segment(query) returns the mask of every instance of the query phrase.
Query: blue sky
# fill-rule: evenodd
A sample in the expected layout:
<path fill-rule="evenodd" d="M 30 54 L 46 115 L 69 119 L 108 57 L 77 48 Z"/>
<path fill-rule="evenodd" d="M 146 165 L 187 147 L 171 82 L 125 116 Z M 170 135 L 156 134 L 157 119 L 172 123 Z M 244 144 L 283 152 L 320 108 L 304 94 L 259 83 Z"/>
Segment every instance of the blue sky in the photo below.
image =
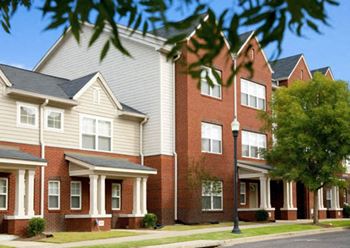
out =
<path fill-rule="evenodd" d="M 287 34 L 283 42 L 283 51 L 281 56 L 283 57 L 303 52 L 311 69 L 330 65 L 336 78 L 350 81 L 350 17 L 349 13 L 350 9 L 350 1 L 343 1 L 339 7 L 333 7 L 328 9 L 329 21 L 332 27 L 322 26 L 321 30 L 323 34 L 321 35 L 310 32 L 307 32 L 305 38 L 300 38 L 290 33 Z M 0 63 L 10 64 L 30 69 L 32 68 L 59 37 L 62 33 L 62 29 L 50 31 L 43 31 L 48 22 L 41 17 L 41 13 L 37 10 L 33 9 L 29 12 L 23 9 L 17 12 L 12 20 L 12 33 L 9 35 L 0 29 Z M 212 2 L 212 7 L 219 12 L 225 5 L 222 0 L 217 0 Z M 275 47 L 269 47 L 265 49 L 268 56 L 272 55 Z M 175 12 L 171 14 L 173 18 L 182 19 L 184 17 Z"/>

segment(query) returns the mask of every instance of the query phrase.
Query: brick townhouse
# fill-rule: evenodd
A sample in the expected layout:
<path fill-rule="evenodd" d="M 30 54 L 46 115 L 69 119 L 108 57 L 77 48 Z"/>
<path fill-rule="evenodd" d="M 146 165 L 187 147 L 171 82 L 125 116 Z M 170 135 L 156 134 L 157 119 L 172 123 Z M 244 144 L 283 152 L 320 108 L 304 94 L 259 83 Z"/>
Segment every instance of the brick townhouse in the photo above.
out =
<path fill-rule="evenodd" d="M 33 75 L 41 75 L 46 83 L 42 90 L 49 85 L 65 85 L 68 89 L 63 96 L 78 105 L 61 106 L 66 112 L 74 110 L 85 114 L 107 118 L 115 111 L 113 124 L 117 125 L 119 119 L 124 125 L 113 132 L 113 140 L 117 142 L 109 153 L 86 151 L 82 146 L 82 131 L 75 128 L 76 146 L 77 150 L 70 151 L 73 135 L 44 134 L 54 140 L 46 143 L 46 155 L 40 152 L 40 135 L 36 153 L 30 152 L 48 166 L 46 170 L 50 172 L 50 159 L 55 158 L 47 152 L 59 153 L 60 163 L 65 164 L 65 172 L 60 165 L 51 174 L 45 173 L 45 178 L 55 181 L 56 177 L 66 180 L 77 173 L 87 173 L 85 169 L 81 171 L 76 166 L 95 171 L 96 160 L 111 160 L 112 156 L 125 158 L 136 164 L 130 165 L 141 174 L 122 181 L 122 192 L 108 185 L 108 175 L 105 180 L 105 208 L 108 215 L 103 224 L 108 227 L 123 226 L 135 227 L 146 210 L 156 213 L 161 224 L 171 224 L 176 221 L 186 223 L 229 221 L 233 217 L 233 139 L 231 131 L 231 122 L 236 115 L 241 127 L 238 141 L 239 191 L 239 215 L 241 220 L 254 220 L 256 211 L 262 209 L 268 211 L 270 219 L 311 218 L 310 196 L 303 186 L 293 182 L 283 182 L 269 178 L 268 173 L 271 168 L 260 155 L 259 151 L 271 145 L 272 135 L 261 131 L 262 123 L 257 117 L 259 110 L 268 111 L 273 91 L 298 79 L 309 80 L 312 76 L 303 55 L 298 55 L 277 61 L 269 62 L 253 32 L 248 32 L 241 35 L 240 51 L 228 56 L 226 47 L 214 62 L 215 68 L 224 80 L 229 76 L 232 67 L 242 64 L 247 58 L 253 62 L 254 75 L 243 69 L 235 76 L 236 87 L 222 87 L 218 84 L 210 88 L 203 77 L 199 86 L 183 69 L 196 58 L 184 46 L 180 54 L 171 60 L 166 59 L 171 47 L 164 45 L 170 31 L 159 29 L 156 36 L 150 33 L 144 36 L 138 31 L 131 37 L 125 27 L 119 26 L 122 43 L 132 52 L 133 58 L 127 57 L 112 49 L 103 62 L 98 61 L 103 44 L 109 35 L 109 29 L 105 28 L 101 38 L 89 49 L 88 44 L 93 28 L 87 23 L 83 29 L 79 46 L 70 31 L 58 39 L 35 67 Z M 94 209 L 99 213 L 102 197 L 96 191 L 101 192 L 101 174 L 97 179 L 89 174 L 86 180 L 82 179 L 81 188 L 88 187 L 83 193 L 80 213 L 84 216 L 77 221 L 75 211 L 63 206 L 62 210 L 50 211 L 47 205 L 42 206 L 45 219 L 56 218 L 61 225 L 51 229 L 78 229 L 82 220 L 89 222 L 85 225 L 91 230 L 98 227 L 95 216 L 89 213 Z M 96 70 L 107 92 L 106 99 L 116 99 L 117 104 L 108 106 L 99 114 L 94 98 L 103 98 L 92 85 L 91 101 L 84 102 L 67 94 L 80 85 L 84 91 L 83 80 Z M 320 211 L 325 211 L 322 204 L 330 202 L 329 212 L 335 211 L 335 217 L 340 217 L 340 198 L 339 189 L 333 188 L 320 204 Z M 121 196 L 122 208 L 114 212 L 111 207 L 112 196 Z M 22 139 L 24 129 L 8 132 L 22 134 L 9 142 L 20 143 L 29 143 Z M 196 38 L 195 31 L 198 25 L 194 25 L 183 43 Z M 122 165 L 118 162 L 104 162 L 104 167 Z M 66 192 L 69 201 L 69 191 L 65 191 L 61 182 L 61 189 L 56 189 L 62 196 Z M 64 84 L 50 81 L 49 79 L 66 80 Z M 203 71 L 212 76 L 211 70 L 203 66 Z M 90 138 L 88 145 L 95 145 Z M 146 204 L 146 181 L 147 185 L 147 209 Z M 124 131 L 129 127 L 134 131 Z M 86 105 L 85 109 L 78 104 Z M 85 153 L 91 154 L 85 158 Z M 45 102 L 39 101 L 40 106 Z M 67 125 L 71 128 L 76 125 Z"/>
<path fill-rule="evenodd" d="M 155 169 L 141 165 L 140 150 L 142 123 L 148 119 L 146 115 L 118 101 L 112 93 L 106 81 L 100 73 L 94 73 L 72 80 L 64 79 L 0 64 L 0 148 L 0 183 L 1 187 L 0 214 L 0 227 L 2 232 L 24 235 L 29 218 L 37 216 L 45 218 L 47 222 L 47 230 L 73 230 L 77 231 L 106 230 L 120 226 L 137 227 L 147 210 L 147 178 L 157 173 Z"/>

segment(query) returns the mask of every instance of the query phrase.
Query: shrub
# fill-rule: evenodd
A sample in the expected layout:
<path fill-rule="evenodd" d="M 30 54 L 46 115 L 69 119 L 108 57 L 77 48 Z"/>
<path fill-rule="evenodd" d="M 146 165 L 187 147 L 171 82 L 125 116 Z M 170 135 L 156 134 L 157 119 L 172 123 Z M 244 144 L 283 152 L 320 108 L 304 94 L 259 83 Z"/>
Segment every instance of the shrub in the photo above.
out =
<path fill-rule="evenodd" d="M 28 236 L 32 237 L 42 233 L 45 229 L 45 220 L 42 218 L 35 217 L 37 218 L 32 218 L 29 222 L 27 230 Z"/>
<path fill-rule="evenodd" d="M 269 217 L 268 212 L 265 210 L 260 210 L 256 211 L 256 217 L 257 221 L 267 221 Z"/>
<path fill-rule="evenodd" d="M 343 216 L 346 218 L 350 218 L 350 205 L 346 205 L 348 204 L 344 205 L 343 210 Z"/>
<path fill-rule="evenodd" d="M 143 219 L 143 223 L 144 227 L 149 228 L 154 228 L 156 225 L 157 221 L 157 217 L 156 215 L 152 213 L 149 213 L 145 215 Z"/>

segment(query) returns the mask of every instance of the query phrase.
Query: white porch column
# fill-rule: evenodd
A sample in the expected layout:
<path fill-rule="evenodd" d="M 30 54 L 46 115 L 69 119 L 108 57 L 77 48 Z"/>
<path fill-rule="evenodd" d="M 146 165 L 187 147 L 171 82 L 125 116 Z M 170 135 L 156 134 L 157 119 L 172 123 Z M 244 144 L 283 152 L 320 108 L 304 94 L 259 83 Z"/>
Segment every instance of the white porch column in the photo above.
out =
<path fill-rule="evenodd" d="M 339 198 L 339 190 L 337 186 L 333 186 L 332 189 L 332 193 L 331 208 L 332 210 L 336 210 L 340 209 Z"/>
<path fill-rule="evenodd" d="M 133 188 L 133 214 L 136 215 L 140 215 L 141 213 L 141 178 L 135 178 Z"/>
<path fill-rule="evenodd" d="M 29 216 L 34 216 L 34 181 L 35 171 L 33 170 L 27 170 L 25 184 L 26 198 L 25 207 L 26 215 Z"/>
<path fill-rule="evenodd" d="M 143 179 L 142 177 L 141 184 L 141 213 L 142 215 L 146 215 L 147 213 L 147 179 L 145 176 Z"/>
<path fill-rule="evenodd" d="M 97 200 L 98 179 L 98 175 L 89 175 L 90 181 L 90 215 L 97 215 L 98 213 L 98 209 L 97 205 L 98 199 Z"/>
<path fill-rule="evenodd" d="M 15 206 L 15 215 L 21 217 L 25 215 L 24 196 L 25 184 L 24 186 L 25 170 L 21 169 L 20 168 L 17 172 L 16 179 L 16 187 Z"/>
<path fill-rule="evenodd" d="M 99 176 L 98 185 L 98 211 L 100 215 L 104 215 L 106 214 L 105 203 L 105 182 L 106 176 L 102 175 Z"/>
<path fill-rule="evenodd" d="M 270 185 L 271 179 L 269 178 L 267 178 L 267 208 L 271 209 L 272 208 L 271 203 L 271 192 Z"/>
<path fill-rule="evenodd" d="M 324 200 L 323 196 L 324 192 L 323 193 L 323 188 L 320 188 L 318 191 L 318 204 L 319 210 L 325 210 L 324 204 Z"/>
<path fill-rule="evenodd" d="M 287 181 L 283 181 L 283 190 L 284 202 L 283 209 L 287 209 L 286 210 L 290 208 L 290 183 Z"/>
<path fill-rule="evenodd" d="M 267 189 L 266 184 L 267 180 L 266 176 L 262 176 L 261 178 L 260 176 L 260 208 L 262 209 L 266 209 L 267 207 L 267 200 L 266 193 Z"/>

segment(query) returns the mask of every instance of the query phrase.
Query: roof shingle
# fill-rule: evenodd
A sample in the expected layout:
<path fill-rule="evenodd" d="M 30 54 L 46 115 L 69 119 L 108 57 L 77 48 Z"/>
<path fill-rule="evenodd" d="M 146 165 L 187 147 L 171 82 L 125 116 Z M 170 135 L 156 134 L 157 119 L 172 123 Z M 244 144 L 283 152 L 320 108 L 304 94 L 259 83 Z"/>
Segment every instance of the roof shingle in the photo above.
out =
<path fill-rule="evenodd" d="M 24 160 L 36 162 L 46 162 L 46 160 L 32 155 L 32 154 L 27 153 L 19 150 L 11 149 L 2 149 L 1 147 L 0 152 L 0 158 L 12 159 L 19 160 Z"/>
<path fill-rule="evenodd" d="M 288 78 L 289 76 L 292 72 L 299 60 L 303 55 L 304 54 L 299 54 L 295 55 L 277 60 L 273 61 L 270 61 L 270 65 L 271 65 L 274 72 L 272 76 L 273 79 L 276 80 L 284 78 Z"/>

